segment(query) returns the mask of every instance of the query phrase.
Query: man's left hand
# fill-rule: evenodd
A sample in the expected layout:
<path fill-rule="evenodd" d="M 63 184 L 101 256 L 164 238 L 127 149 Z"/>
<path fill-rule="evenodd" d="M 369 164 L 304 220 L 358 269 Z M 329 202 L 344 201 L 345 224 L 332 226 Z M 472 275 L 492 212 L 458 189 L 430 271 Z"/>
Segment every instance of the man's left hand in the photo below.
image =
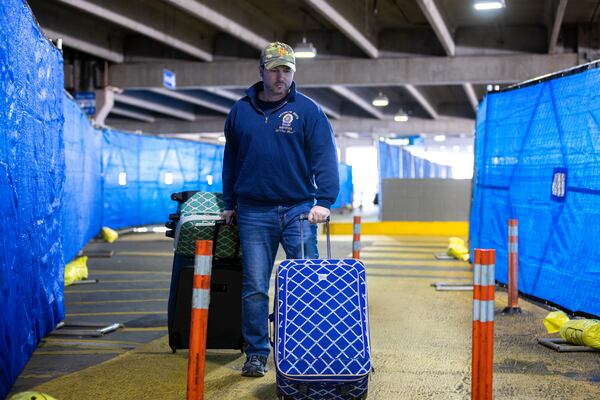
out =
<path fill-rule="evenodd" d="M 308 219 L 311 224 L 321 223 L 326 221 L 330 214 L 330 210 L 326 208 L 321 206 L 315 205 L 315 207 L 314 205 L 309 213 L 308 218 Z"/>

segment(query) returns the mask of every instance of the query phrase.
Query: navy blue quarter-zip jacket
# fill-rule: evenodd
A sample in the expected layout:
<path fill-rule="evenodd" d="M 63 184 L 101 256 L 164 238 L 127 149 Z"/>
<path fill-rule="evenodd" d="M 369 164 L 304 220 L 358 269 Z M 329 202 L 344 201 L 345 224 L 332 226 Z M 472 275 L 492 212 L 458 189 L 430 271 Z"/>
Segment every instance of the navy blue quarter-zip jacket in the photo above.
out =
<path fill-rule="evenodd" d="M 296 91 L 294 81 L 286 98 L 278 107 L 264 112 L 257 104 L 257 97 L 262 88 L 262 82 L 258 82 L 246 91 L 246 96 L 236 102 L 227 117 L 225 127 L 226 143 L 223 164 L 223 190 L 226 209 L 233 210 L 238 203 L 261 205 L 291 205 L 304 201 L 316 200 L 316 204 L 328 208 L 334 203 L 339 191 L 339 182 L 336 147 L 332 128 L 322 109 L 310 98 Z"/>

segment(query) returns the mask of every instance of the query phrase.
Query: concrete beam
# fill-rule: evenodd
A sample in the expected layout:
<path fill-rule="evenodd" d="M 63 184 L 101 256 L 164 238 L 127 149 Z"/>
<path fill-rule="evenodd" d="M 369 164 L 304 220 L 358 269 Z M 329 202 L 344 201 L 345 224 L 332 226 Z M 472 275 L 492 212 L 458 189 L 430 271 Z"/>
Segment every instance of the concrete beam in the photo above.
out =
<path fill-rule="evenodd" d="M 92 17 L 66 7 L 57 7 L 56 3 L 45 0 L 28 0 L 27 2 L 31 8 L 45 35 L 51 39 L 62 38 L 64 47 L 75 49 L 115 63 L 120 63 L 124 61 L 123 40 L 119 35 L 115 35 L 108 26 L 101 24 L 93 29 L 89 27 L 97 21 Z"/>
<path fill-rule="evenodd" d="M 349 89 L 345 87 L 337 85 L 334 85 L 329 88 L 336 93 L 353 103 L 365 111 L 372 115 L 378 119 L 382 119 L 384 118 L 383 114 L 379 111 L 366 100 Z"/>
<path fill-rule="evenodd" d="M 127 94 L 121 94 L 115 93 L 114 100 L 117 102 L 127 104 L 152 111 L 188 121 L 195 121 L 195 114 L 190 112 L 184 111 L 178 108 L 162 104 L 151 100 L 143 99 Z"/>
<path fill-rule="evenodd" d="M 554 53 L 556 50 L 556 46 L 562 23 L 567 5 L 569 0 L 559 0 L 559 3 L 557 7 L 552 29 L 549 41 L 548 49 L 548 53 Z"/>
<path fill-rule="evenodd" d="M 62 38 L 63 42 L 63 46 L 78 50 L 85 53 L 90 54 L 115 63 L 122 63 L 124 60 L 124 55 L 122 51 L 116 51 L 104 45 L 81 39 L 81 36 L 77 35 L 72 35 L 64 32 L 42 27 L 42 30 L 47 37 L 53 39 Z"/>
<path fill-rule="evenodd" d="M 437 111 L 431 102 L 422 94 L 420 90 L 413 85 L 409 84 L 404 86 L 405 88 L 421 106 L 433 119 L 437 119 L 440 117 Z"/>
<path fill-rule="evenodd" d="M 156 120 L 152 115 L 140 112 L 133 111 L 118 107 L 113 107 L 110 112 L 110 114 L 118 115 L 140 121 L 148 123 L 152 123 Z"/>
<path fill-rule="evenodd" d="M 238 3 L 208 0 L 201 3 L 194 0 L 162 0 L 166 3 L 174 6 L 191 15 L 244 42 L 255 48 L 260 49 L 264 48 L 270 41 L 265 34 L 256 33 L 258 28 L 252 16 L 245 13 Z M 250 28 L 253 24 L 254 28 Z"/>
<path fill-rule="evenodd" d="M 472 84 L 466 83 L 462 85 L 465 92 L 468 100 L 475 113 L 477 112 L 478 105 L 479 103 L 477 95 Z"/>
<path fill-rule="evenodd" d="M 351 13 L 357 18 L 364 19 L 365 15 L 355 8 L 353 4 L 338 2 L 337 7 L 334 7 L 331 0 L 304 0 L 307 4 L 336 27 L 371 58 L 377 58 L 379 54 L 377 47 L 366 37 L 346 15 Z M 342 10 L 342 4 L 346 7 Z"/>
<path fill-rule="evenodd" d="M 201 89 L 221 97 L 231 100 L 236 101 L 243 97 L 243 95 L 241 95 L 233 91 L 216 87 L 205 87 Z"/>
<path fill-rule="evenodd" d="M 146 7 L 140 8 L 138 4 L 113 0 L 104 0 L 100 5 L 88 0 L 56 0 L 59 2 L 73 7 L 102 19 L 136 32 L 184 52 L 205 61 L 212 61 L 213 57 L 207 39 L 201 39 L 199 32 L 194 32 L 188 21 L 180 20 L 166 28 L 164 22 L 164 10 L 152 6 L 146 3 Z"/>
<path fill-rule="evenodd" d="M 527 54 L 495 56 L 447 57 L 427 57 L 380 59 L 343 59 L 302 61 L 298 63 L 298 69 L 295 78 L 300 88 L 304 86 L 321 87 L 335 85 L 360 86 L 415 85 L 460 85 L 464 83 L 481 84 L 495 83 L 500 84 L 514 83 L 530 79 L 577 65 L 577 53 L 548 55 L 538 54 Z M 162 76 L 164 67 L 177 74 L 177 86 L 181 89 L 201 89 L 205 87 L 244 88 L 256 81 L 256 61 L 250 61 L 205 63 L 193 62 L 142 64 L 121 64 L 109 66 L 109 85 L 128 89 L 145 89 L 162 87 Z"/>
<path fill-rule="evenodd" d="M 386 135 L 390 134 L 409 135 L 418 133 L 443 134 L 451 135 L 462 134 L 473 135 L 475 128 L 475 121 L 471 119 L 455 118 L 440 118 L 436 120 L 416 118 L 410 118 L 408 122 L 399 123 L 390 118 L 379 120 L 367 118 L 351 118 L 345 117 L 338 120 L 332 120 L 331 123 L 335 133 L 339 135 L 348 132 L 358 133 L 360 137 L 370 137 L 370 135 Z M 162 118 L 149 125 L 133 121 L 110 121 L 113 127 L 129 131 L 141 130 L 146 133 L 159 134 L 190 133 L 222 133 L 226 117 L 210 117 L 198 119 L 192 122 Z"/>
<path fill-rule="evenodd" d="M 164 96 L 173 98 L 189 103 L 226 114 L 230 113 L 229 112 L 230 108 L 214 102 L 210 101 L 179 91 L 175 90 L 171 90 L 164 88 L 156 88 L 150 90 L 154 92 Z"/>
<path fill-rule="evenodd" d="M 434 0 L 418 0 L 416 1 L 432 27 L 445 50 L 447 55 L 451 56 L 455 56 L 455 43 L 451 33 L 438 8 Z"/>

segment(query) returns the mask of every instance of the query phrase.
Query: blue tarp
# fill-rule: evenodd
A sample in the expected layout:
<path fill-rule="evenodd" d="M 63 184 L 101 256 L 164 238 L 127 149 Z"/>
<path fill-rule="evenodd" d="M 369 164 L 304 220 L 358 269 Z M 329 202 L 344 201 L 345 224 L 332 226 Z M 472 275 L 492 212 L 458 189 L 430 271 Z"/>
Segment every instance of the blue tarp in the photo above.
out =
<path fill-rule="evenodd" d="M 101 227 L 102 189 L 101 173 L 102 133 L 92 127 L 87 117 L 71 99 L 65 98 L 64 103 L 64 124 L 65 180 L 62 199 L 62 238 L 64 259 L 66 263 L 74 258 L 80 249 L 84 247 L 86 243 L 98 233 Z"/>
<path fill-rule="evenodd" d="M 332 208 L 343 208 L 352 205 L 353 195 L 354 190 L 352 176 L 352 166 L 348 165 L 344 163 L 340 163 L 338 166 L 340 187 L 340 191 L 337 198 L 335 202 L 332 206 Z"/>
<path fill-rule="evenodd" d="M 400 146 L 391 145 L 380 140 L 378 149 L 379 161 L 380 183 L 383 179 L 390 178 L 418 179 L 425 178 L 452 178 L 452 168 L 449 166 L 441 165 L 415 156 Z"/>
<path fill-rule="evenodd" d="M 65 177 L 65 157 L 63 137 L 63 66 L 61 54 L 42 35 L 27 5 L 21 0 L 3 0 L 0 9 L 0 134 L 0 237 L 2 242 L 0 256 L 0 398 L 4 398 L 14 381 L 36 347 L 41 337 L 52 329 L 64 317 L 63 298 L 63 251 L 61 241 L 61 199 Z"/>
<path fill-rule="evenodd" d="M 568 76 L 550 80 L 520 89 L 488 95 L 480 105 L 477 117 L 475 152 L 475 170 L 470 232 L 472 248 L 496 248 L 496 280 L 507 283 L 507 224 L 509 218 L 519 219 L 519 291 L 549 301 L 570 310 L 600 315 L 600 247 L 597 243 L 600 233 L 600 70 L 593 69 Z"/>
<path fill-rule="evenodd" d="M 168 214 L 176 212 L 176 203 L 170 199 L 170 193 L 187 190 L 194 190 L 220 192 L 222 188 L 221 174 L 223 153 L 223 146 L 214 145 L 181 140 L 152 137 L 130 134 L 105 129 L 103 133 L 104 138 L 102 167 L 104 172 L 103 191 L 103 225 L 115 228 L 161 223 L 168 219 Z"/>

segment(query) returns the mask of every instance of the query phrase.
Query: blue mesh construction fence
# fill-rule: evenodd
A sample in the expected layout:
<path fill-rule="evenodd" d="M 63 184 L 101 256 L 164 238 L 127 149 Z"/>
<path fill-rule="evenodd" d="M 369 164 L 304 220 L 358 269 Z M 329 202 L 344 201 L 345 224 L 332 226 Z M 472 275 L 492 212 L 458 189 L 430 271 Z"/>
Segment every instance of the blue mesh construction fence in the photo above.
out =
<path fill-rule="evenodd" d="M 187 190 L 211 191 L 216 192 L 222 191 L 221 175 L 223 152 L 223 146 L 180 140 L 152 137 L 124 133 L 112 130 L 103 131 L 104 142 L 102 156 L 102 167 L 104 175 L 103 206 L 103 225 L 113 228 L 136 226 L 166 222 L 169 213 L 176 212 L 176 203 L 170 199 L 170 193 Z"/>
<path fill-rule="evenodd" d="M 65 180 L 62 199 L 62 239 L 64 259 L 66 263 L 72 260 L 88 241 L 98 233 L 102 224 L 102 183 L 101 176 L 102 132 L 92 127 L 87 117 L 69 97 L 64 99 L 64 126 Z"/>
<path fill-rule="evenodd" d="M 347 207 L 352 205 L 354 186 L 353 188 L 352 173 L 352 166 L 348 165 L 344 163 L 340 163 L 338 166 L 340 187 L 340 191 L 337 198 L 335 202 L 331 208 L 342 208 Z"/>
<path fill-rule="evenodd" d="M 63 250 L 61 240 L 62 205 L 61 200 L 65 178 L 65 159 L 63 135 L 63 65 L 61 53 L 50 44 L 40 32 L 27 5 L 21 0 L 3 0 L 0 6 L 0 140 L 0 235 L 1 239 L 0 260 L 0 398 L 4 398 L 14 381 L 36 347 L 41 337 L 52 329 L 64 317 L 63 294 Z"/>
<path fill-rule="evenodd" d="M 475 152 L 475 169 L 470 228 L 471 248 L 494 248 L 497 255 L 496 280 L 507 283 L 507 226 L 509 218 L 517 219 L 519 226 L 519 291 L 546 300 L 570 310 L 600 315 L 600 247 L 596 242 L 600 235 L 600 69 L 591 69 L 568 76 L 547 80 L 537 84 L 510 91 L 489 94 L 481 104 L 477 115 Z"/>
<path fill-rule="evenodd" d="M 450 166 L 442 165 L 415 156 L 400 146 L 391 145 L 381 140 L 378 148 L 379 162 L 380 182 L 386 178 L 403 178 L 407 179 L 418 178 L 452 178 L 452 169 Z"/>

